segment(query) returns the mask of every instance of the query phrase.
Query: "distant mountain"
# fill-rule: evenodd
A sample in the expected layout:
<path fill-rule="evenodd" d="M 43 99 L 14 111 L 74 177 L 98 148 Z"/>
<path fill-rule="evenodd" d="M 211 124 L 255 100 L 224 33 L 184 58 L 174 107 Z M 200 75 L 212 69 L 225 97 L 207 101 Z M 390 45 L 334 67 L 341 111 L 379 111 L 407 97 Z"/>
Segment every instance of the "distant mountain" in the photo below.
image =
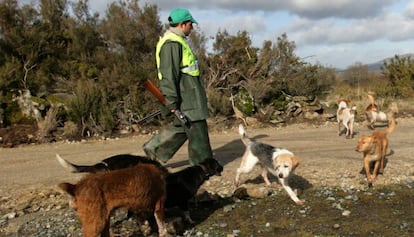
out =
<path fill-rule="evenodd" d="M 377 62 L 369 64 L 367 64 L 369 72 L 370 71 L 380 71 L 382 65 L 383 67 L 384 63 L 384 62 L 389 61 L 396 56 L 394 54 L 394 56 L 387 58 L 381 60 Z M 397 55 L 402 58 L 405 57 L 412 57 L 410 58 L 414 59 L 414 54 L 405 54 L 401 55 Z"/>

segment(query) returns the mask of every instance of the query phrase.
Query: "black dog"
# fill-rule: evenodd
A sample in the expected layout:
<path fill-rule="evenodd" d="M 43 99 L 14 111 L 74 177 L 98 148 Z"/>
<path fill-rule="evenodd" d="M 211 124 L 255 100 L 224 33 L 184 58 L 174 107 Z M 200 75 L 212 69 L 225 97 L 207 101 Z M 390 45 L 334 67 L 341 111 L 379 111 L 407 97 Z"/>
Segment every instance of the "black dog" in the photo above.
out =
<path fill-rule="evenodd" d="M 182 210 L 184 214 L 185 220 L 190 223 L 194 223 L 189 214 L 189 202 L 195 195 L 198 190 L 202 184 L 212 176 L 216 175 L 221 177 L 221 172 L 223 171 L 223 167 L 219 164 L 217 160 L 213 159 L 207 159 L 197 165 L 189 167 L 177 172 L 168 174 L 166 178 L 167 192 L 167 199 L 165 203 L 165 208 L 170 208 L 178 206 Z"/>
<path fill-rule="evenodd" d="M 56 158 L 58 161 L 64 168 L 73 173 L 80 173 L 84 172 L 91 173 L 95 173 L 104 171 L 108 171 L 115 170 L 132 167 L 140 163 L 148 163 L 153 164 L 161 168 L 165 171 L 167 170 L 157 161 L 147 158 L 147 157 L 128 154 L 115 155 L 105 159 L 93 165 L 78 165 L 70 162 L 64 159 L 58 154 L 56 154 Z"/>
<path fill-rule="evenodd" d="M 85 172 L 93 173 L 121 169 L 131 167 L 141 163 L 149 163 L 154 164 L 167 173 L 166 177 L 167 193 L 167 199 L 165 204 L 165 208 L 179 207 L 183 211 L 185 220 L 192 224 L 193 222 L 189 214 L 189 202 L 195 195 L 201 185 L 212 176 L 216 175 L 220 177 L 223 168 L 216 159 L 209 158 L 197 165 L 185 168 L 183 170 L 173 173 L 169 173 L 165 167 L 161 165 L 158 161 L 150 159 L 146 157 L 127 154 L 116 155 L 105 159 L 93 165 L 80 165 L 74 164 L 64 159 L 57 154 L 56 153 L 56 158 L 61 165 L 68 170 L 74 173 Z"/>

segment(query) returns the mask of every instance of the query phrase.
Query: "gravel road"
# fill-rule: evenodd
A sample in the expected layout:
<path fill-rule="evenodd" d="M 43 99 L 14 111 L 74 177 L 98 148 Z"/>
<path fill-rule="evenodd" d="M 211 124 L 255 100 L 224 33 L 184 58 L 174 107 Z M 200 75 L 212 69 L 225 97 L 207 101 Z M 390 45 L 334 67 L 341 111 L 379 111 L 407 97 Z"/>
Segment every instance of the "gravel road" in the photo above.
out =
<path fill-rule="evenodd" d="M 64 158 L 79 164 L 91 164 L 115 154 L 127 153 L 143 155 L 141 147 L 144 142 L 149 139 L 151 135 L 136 135 L 117 139 L 100 139 L 78 142 L 61 142 L 37 145 L 27 145 L 14 148 L 0 148 L 0 214 L 4 215 L 0 224 L 0 233 L 10 233 L 29 217 L 22 216 L 20 220 L 18 212 L 14 217 L 12 211 L 15 206 L 19 205 L 32 194 L 31 200 L 45 190 L 57 190 L 56 185 L 63 181 L 76 182 L 82 175 L 65 172 L 55 159 L 56 152 Z M 262 127 L 254 126 L 246 128 L 249 136 L 266 143 L 291 150 L 298 156 L 301 162 L 293 181 L 307 186 L 301 188 L 318 187 L 340 187 L 354 189 L 366 189 L 366 181 L 360 172 L 362 167 L 362 155 L 355 151 L 358 136 L 372 133 L 363 123 L 355 125 L 356 136 L 351 140 L 337 134 L 337 125 L 331 122 L 327 122 L 322 125 L 296 124 L 283 127 Z M 388 136 L 390 141 L 390 150 L 384 174 L 379 176 L 377 181 L 374 185 L 410 183 L 414 183 L 414 118 L 400 118 L 394 132 Z M 230 196 L 233 190 L 232 182 L 236 170 L 240 163 L 240 158 L 244 150 L 244 146 L 241 142 L 236 127 L 212 131 L 210 136 L 215 156 L 225 168 L 222 177 L 213 177 L 202 187 L 208 191 L 223 196 Z M 165 165 L 172 171 L 183 168 L 188 164 L 186 156 L 186 145 Z M 242 182 L 257 178 L 260 173 L 258 169 L 250 174 L 242 176 Z M 53 192 L 45 191 L 45 195 L 54 196 Z"/>

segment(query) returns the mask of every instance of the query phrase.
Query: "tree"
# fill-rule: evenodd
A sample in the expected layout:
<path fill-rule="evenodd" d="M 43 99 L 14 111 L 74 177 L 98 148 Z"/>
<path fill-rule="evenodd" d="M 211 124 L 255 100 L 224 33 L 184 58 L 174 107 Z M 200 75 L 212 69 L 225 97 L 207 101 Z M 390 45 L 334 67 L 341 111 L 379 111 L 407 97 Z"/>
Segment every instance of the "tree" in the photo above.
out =
<path fill-rule="evenodd" d="M 344 80 L 350 85 L 355 88 L 357 88 L 357 98 L 361 99 L 361 88 L 363 83 L 367 81 L 368 75 L 368 66 L 361 63 L 355 63 L 355 64 L 347 68 L 344 73 Z"/>
<path fill-rule="evenodd" d="M 390 59 L 388 62 L 384 62 L 384 64 L 381 68 L 383 75 L 387 78 L 389 83 L 390 83 L 389 94 L 394 97 L 399 97 L 406 98 L 412 96 L 414 91 L 414 61 L 409 57 L 401 57 L 395 54 L 394 58 Z"/>
<path fill-rule="evenodd" d="M 99 71 L 105 68 L 106 64 L 104 60 L 100 60 L 99 55 L 106 52 L 104 40 L 98 30 L 99 20 L 99 14 L 95 13 L 91 15 L 88 5 L 88 1 L 79 1 L 72 4 L 72 9 L 74 18 L 68 18 L 65 23 L 65 33 L 71 39 L 66 49 L 66 57 L 65 59 L 66 63 L 62 65 L 65 73 L 64 78 L 71 83 L 70 90 L 72 90 L 77 80 L 84 80 L 91 79 L 96 80 L 98 77 Z"/>
<path fill-rule="evenodd" d="M 207 81 L 207 88 L 220 88 L 226 90 L 230 89 L 238 84 L 242 77 L 247 74 L 248 67 L 256 58 L 255 50 L 251 50 L 251 40 L 247 32 L 245 31 L 238 32 L 235 36 L 231 36 L 227 31 L 219 31 L 216 35 L 213 45 L 213 53 L 209 56 L 208 65 L 209 71 Z"/>
<path fill-rule="evenodd" d="M 106 18 L 101 22 L 100 31 L 104 39 L 109 52 L 105 55 L 102 55 L 106 61 L 106 67 L 100 75 L 99 82 L 105 90 L 109 100 L 117 103 L 113 110 L 120 116 L 126 118 L 133 118 L 129 123 L 140 118 L 153 111 L 157 103 L 149 93 L 145 91 L 144 83 L 148 78 L 153 80 L 158 77 L 155 65 L 155 50 L 156 44 L 163 30 L 163 28 L 160 22 L 156 5 L 145 4 L 142 8 L 138 5 L 138 0 L 126 0 L 112 3 L 108 8 L 106 14 Z"/>
<path fill-rule="evenodd" d="M 30 115 L 35 115 L 33 120 L 38 123 L 42 122 L 42 115 L 39 113 L 45 113 L 49 104 L 44 99 L 54 87 L 54 78 L 59 75 L 61 71 L 59 65 L 66 46 L 68 41 L 63 32 L 62 22 L 67 15 L 65 1 L 52 1 L 42 0 L 38 11 L 30 5 L 25 5 L 19 8 L 16 1 L 8 0 L 0 4 L 1 40 L 0 49 L 4 62 L 0 66 L 0 86 L 2 94 L 5 99 L 3 103 L 8 111 L 6 120 L 11 121 L 20 122 L 16 119 L 20 112 L 29 116 L 25 121 L 31 121 Z M 18 101 L 22 101 L 25 103 L 18 103 L 21 111 L 17 110 L 13 99 L 15 96 Z"/>
<path fill-rule="evenodd" d="M 148 78 L 156 83 L 157 74 L 154 55 L 156 43 L 165 30 L 165 26 L 159 21 L 157 5 L 147 4 L 141 7 L 138 0 L 118 0 L 109 5 L 104 16 L 91 12 L 88 6 L 89 0 L 72 1 L 62 0 L 41 0 L 38 6 L 24 5 L 20 8 L 16 0 L 0 1 L 0 96 L 8 116 L 15 95 L 31 95 L 30 100 L 45 104 L 46 108 L 41 115 L 49 114 L 50 122 L 54 116 L 61 118 L 60 125 L 67 120 L 75 122 L 83 135 L 110 132 L 114 129 L 123 129 L 158 108 L 158 103 L 144 88 L 144 83 Z M 233 113 L 230 97 L 234 96 L 237 108 L 246 113 L 253 113 L 256 105 L 272 107 L 286 95 L 320 95 L 329 90 L 333 76 L 333 71 L 320 66 L 307 64 L 295 55 L 296 45 L 284 34 L 278 37 L 275 42 L 265 40 L 261 48 L 252 46 L 252 41 L 248 32 L 240 31 L 233 35 L 224 30 L 218 32 L 213 40 L 213 52 L 207 52 L 206 44 L 209 40 L 201 31 L 194 31 L 189 38 L 189 43 L 197 56 L 208 94 L 210 110 L 215 114 L 229 115 Z M 63 112 L 58 109 L 49 113 L 46 109 L 62 102 L 68 110 Z"/>

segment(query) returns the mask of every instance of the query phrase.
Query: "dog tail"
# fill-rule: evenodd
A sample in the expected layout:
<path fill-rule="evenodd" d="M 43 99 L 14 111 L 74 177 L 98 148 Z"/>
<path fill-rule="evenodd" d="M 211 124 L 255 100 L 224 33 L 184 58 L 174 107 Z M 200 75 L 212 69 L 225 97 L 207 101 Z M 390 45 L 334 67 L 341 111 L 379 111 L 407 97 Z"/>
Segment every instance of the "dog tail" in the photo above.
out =
<path fill-rule="evenodd" d="M 60 183 L 58 186 L 60 189 L 72 196 L 75 197 L 75 193 L 76 185 L 68 183 Z"/>
<path fill-rule="evenodd" d="M 369 94 L 367 95 L 371 105 L 374 106 L 375 102 L 374 97 L 371 95 Z"/>
<path fill-rule="evenodd" d="M 367 108 L 366 110 L 371 110 L 376 111 L 378 110 L 378 106 L 375 104 L 375 100 L 373 96 L 369 94 L 367 94 L 368 98 L 370 102 L 370 104 Z"/>
<path fill-rule="evenodd" d="M 241 124 L 239 124 L 239 133 L 241 137 L 242 142 L 246 145 L 248 144 L 250 140 L 247 135 L 247 133 L 243 125 Z"/>
<path fill-rule="evenodd" d="M 56 154 L 56 158 L 57 160 L 60 164 L 62 166 L 67 170 L 73 173 L 77 173 L 80 172 L 80 171 L 77 165 L 73 164 L 68 161 L 64 159 L 58 154 Z"/>

